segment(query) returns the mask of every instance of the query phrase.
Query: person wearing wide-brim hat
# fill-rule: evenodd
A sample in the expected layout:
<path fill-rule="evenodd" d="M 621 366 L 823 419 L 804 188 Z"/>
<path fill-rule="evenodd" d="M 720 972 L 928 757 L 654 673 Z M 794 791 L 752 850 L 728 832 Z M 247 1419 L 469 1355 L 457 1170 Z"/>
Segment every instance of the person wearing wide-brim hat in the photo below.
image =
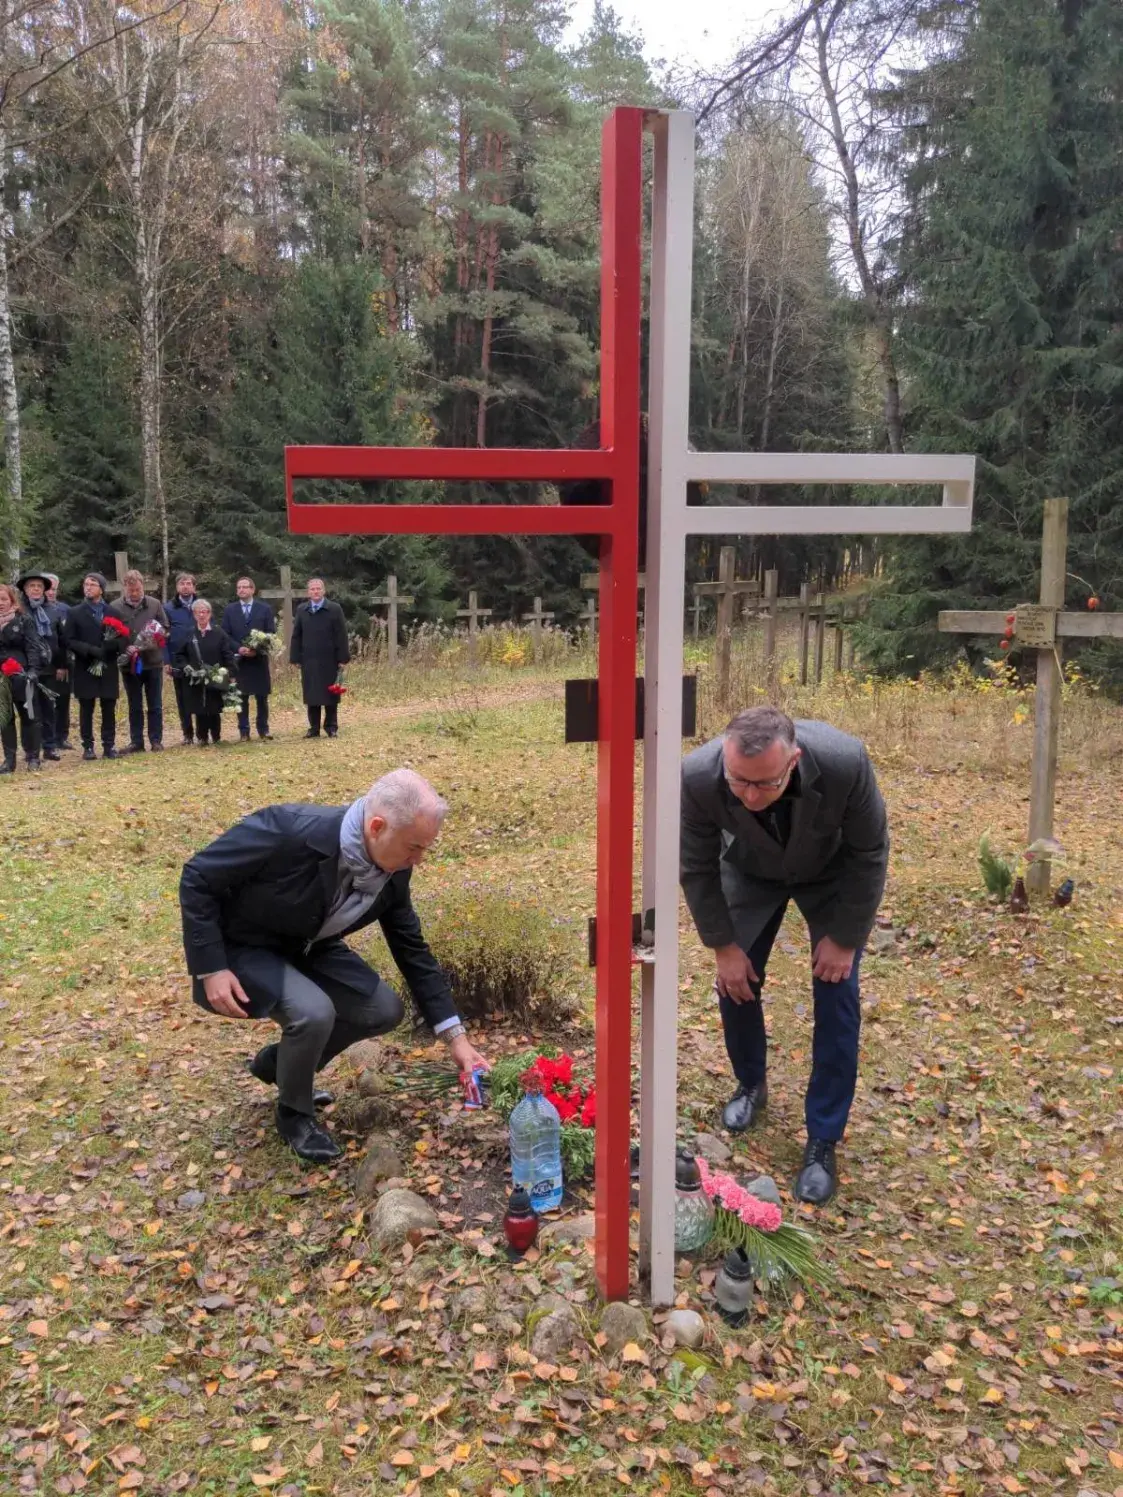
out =
<path fill-rule="evenodd" d="M 107 580 L 99 571 L 89 571 L 82 581 L 83 601 L 70 608 L 64 629 L 65 642 L 74 659 L 73 692 L 79 703 L 80 736 L 85 760 L 94 760 L 94 710 L 96 702 L 100 702 L 102 751 L 105 758 L 116 758 L 115 737 L 115 715 L 120 686 L 120 674 L 117 663 L 124 641 L 115 637 L 109 639 L 105 625 Z"/>
<path fill-rule="evenodd" d="M 67 652 L 63 636 L 63 613 L 47 598 L 53 580 L 46 571 L 29 570 L 18 578 L 17 585 L 24 597 L 39 638 L 42 651 L 49 657 L 40 667 L 38 684 L 36 688 L 36 709 L 41 725 L 43 759 L 60 760 L 56 719 L 58 695 L 57 685 L 67 677 Z"/>

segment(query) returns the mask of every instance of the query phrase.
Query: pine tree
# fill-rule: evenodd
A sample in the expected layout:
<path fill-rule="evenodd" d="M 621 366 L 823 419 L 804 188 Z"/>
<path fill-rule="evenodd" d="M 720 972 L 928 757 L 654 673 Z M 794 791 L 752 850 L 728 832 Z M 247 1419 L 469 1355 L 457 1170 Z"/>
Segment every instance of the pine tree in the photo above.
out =
<path fill-rule="evenodd" d="M 899 253 L 911 294 L 900 334 L 909 388 L 911 445 L 919 450 L 976 452 L 981 459 L 974 531 L 964 538 L 903 540 L 893 548 L 892 591 L 877 607 L 864 652 L 888 667 L 918 667 L 956 648 L 933 630 L 938 608 L 1012 604 L 1035 597 L 1043 498 L 1054 494 L 1071 498 L 1069 570 L 1087 579 L 1105 601 L 1123 601 L 1123 554 L 1117 522 L 1123 500 L 1123 425 L 1117 417 L 1123 386 L 1123 212 L 1118 170 L 1123 143 L 1123 18 L 1114 0 L 978 0 L 976 19 L 951 57 L 906 78 L 900 93 L 908 200 Z M 1088 590 L 1075 583 L 1076 601 Z"/>

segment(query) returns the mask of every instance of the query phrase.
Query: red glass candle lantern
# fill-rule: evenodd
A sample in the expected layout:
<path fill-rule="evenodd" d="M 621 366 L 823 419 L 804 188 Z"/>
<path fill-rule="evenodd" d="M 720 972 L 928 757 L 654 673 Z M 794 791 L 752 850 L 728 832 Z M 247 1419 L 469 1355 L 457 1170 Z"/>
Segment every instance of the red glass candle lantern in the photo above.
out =
<path fill-rule="evenodd" d="M 535 1242 L 538 1234 L 538 1218 L 532 1207 L 529 1194 L 525 1189 L 515 1188 L 509 1199 L 507 1212 L 503 1220 L 504 1233 L 513 1252 L 521 1254 L 527 1251 Z"/>

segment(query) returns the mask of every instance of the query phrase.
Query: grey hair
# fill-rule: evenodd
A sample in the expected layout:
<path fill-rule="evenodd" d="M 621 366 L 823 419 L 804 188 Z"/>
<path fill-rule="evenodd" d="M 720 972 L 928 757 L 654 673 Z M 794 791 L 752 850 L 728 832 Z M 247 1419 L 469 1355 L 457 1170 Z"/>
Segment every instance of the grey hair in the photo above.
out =
<path fill-rule="evenodd" d="M 213 608 L 209 601 L 204 598 L 198 597 L 193 602 L 191 606 L 193 612 L 202 606 L 210 609 L 213 615 Z"/>
<path fill-rule="evenodd" d="M 780 709 L 768 704 L 743 710 L 730 721 L 723 733 L 724 740 L 733 744 L 738 753 L 747 758 L 754 757 L 764 752 L 775 742 L 781 742 L 793 749 L 797 743 L 795 725 L 791 717 Z"/>
<path fill-rule="evenodd" d="M 448 804 L 421 775 L 407 768 L 399 768 L 384 775 L 372 785 L 364 800 L 364 820 L 368 823 L 373 816 L 380 816 L 393 828 L 409 826 L 421 816 L 432 815 L 441 824 L 449 809 Z"/>

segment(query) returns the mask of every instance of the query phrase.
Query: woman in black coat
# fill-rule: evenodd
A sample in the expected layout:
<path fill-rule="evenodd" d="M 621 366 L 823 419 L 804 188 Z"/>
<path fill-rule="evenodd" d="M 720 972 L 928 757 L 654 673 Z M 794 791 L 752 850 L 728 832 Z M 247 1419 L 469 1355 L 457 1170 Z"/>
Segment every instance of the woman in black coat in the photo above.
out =
<path fill-rule="evenodd" d="M 317 737 L 320 733 L 321 710 L 325 709 L 325 724 L 327 735 L 333 737 L 337 735 L 339 696 L 329 690 L 337 681 L 340 668 L 349 661 L 349 648 L 344 618 L 339 605 L 326 599 L 324 582 L 315 577 L 308 582 L 308 601 L 300 605 L 295 614 L 289 662 L 301 667 L 303 696 L 310 725 L 306 737 Z"/>
<path fill-rule="evenodd" d="M 0 774 L 13 774 L 16 766 L 17 724 L 29 771 L 41 769 L 41 730 L 38 712 L 38 693 L 36 687 L 39 674 L 49 667 L 51 656 L 50 646 L 44 643 L 19 591 L 8 583 L 0 583 L 0 664 L 13 706 L 12 720 L 0 727 L 0 744 L 2 751 Z"/>
<path fill-rule="evenodd" d="M 64 627 L 64 641 L 74 660 L 72 691 L 79 703 L 79 724 L 84 760 L 94 760 L 94 703 L 100 703 L 100 732 L 103 757 L 111 760 L 118 757 L 115 745 L 115 716 L 120 687 L 120 673 L 117 667 L 118 658 L 128 641 L 127 632 L 120 636 L 105 624 L 107 605 L 105 598 L 106 578 L 100 573 L 90 571 L 82 581 L 83 601 L 70 609 Z"/>
<path fill-rule="evenodd" d="M 212 608 L 207 600 L 198 597 L 192 606 L 195 622 L 195 629 L 181 644 L 172 660 L 173 666 L 183 670 L 185 683 L 184 692 L 185 709 L 194 717 L 196 741 L 200 747 L 207 746 L 209 736 L 216 745 L 221 739 L 221 721 L 226 687 L 210 685 L 198 675 L 209 667 L 222 666 L 228 671 L 230 683 L 234 681 L 237 656 L 233 642 L 225 631 L 212 623 Z"/>

